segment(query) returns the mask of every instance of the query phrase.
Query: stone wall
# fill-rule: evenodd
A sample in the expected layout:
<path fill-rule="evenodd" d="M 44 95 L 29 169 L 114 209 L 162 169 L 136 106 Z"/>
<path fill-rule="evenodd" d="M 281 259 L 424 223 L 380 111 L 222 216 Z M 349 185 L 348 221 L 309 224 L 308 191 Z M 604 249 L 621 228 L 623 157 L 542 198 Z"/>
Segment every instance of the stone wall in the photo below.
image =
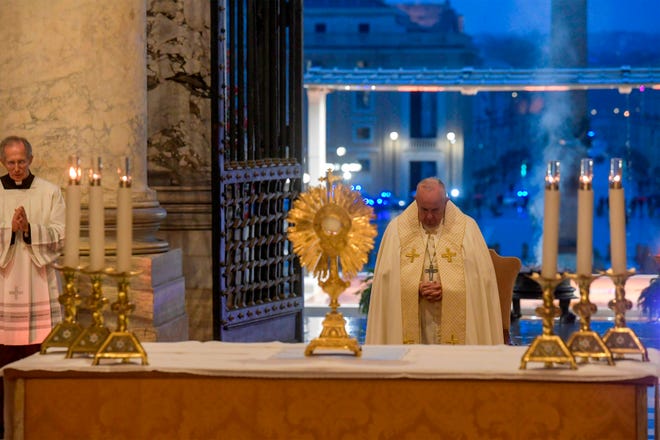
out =
<path fill-rule="evenodd" d="M 150 0 L 147 6 L 148 149 L 147 153 L 149 185 L 156 190 L 160 204 L 167 210 L 167 217 L 161 225 L 158 236 L 169 242 L 173 248 L 182 248 L 183 272 L 186 282 L 186 307 L 189 318 L 189 339 L 212 340 L 212 309 L 211 168 L 210 2 L 194 0 Z"/>

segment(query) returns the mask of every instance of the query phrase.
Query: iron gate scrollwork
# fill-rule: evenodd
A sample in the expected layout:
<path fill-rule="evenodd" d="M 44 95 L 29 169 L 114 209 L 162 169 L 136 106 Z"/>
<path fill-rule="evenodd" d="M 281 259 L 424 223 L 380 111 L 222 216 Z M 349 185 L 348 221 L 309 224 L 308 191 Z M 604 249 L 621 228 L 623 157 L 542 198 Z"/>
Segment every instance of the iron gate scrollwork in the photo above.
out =
<path fill-rule="evenodd" d="M 213 168 L 214 296 L 214 338 L 225 341 L 302 341 L 303 284 L 301 267 L 286 234 L 288 212 L 302 185 L 301 149 L 302 73 L 301 0 L 216 0 L 214 6 L 212 65 L 217 67 L 213 76 L 214 164 Z"/>

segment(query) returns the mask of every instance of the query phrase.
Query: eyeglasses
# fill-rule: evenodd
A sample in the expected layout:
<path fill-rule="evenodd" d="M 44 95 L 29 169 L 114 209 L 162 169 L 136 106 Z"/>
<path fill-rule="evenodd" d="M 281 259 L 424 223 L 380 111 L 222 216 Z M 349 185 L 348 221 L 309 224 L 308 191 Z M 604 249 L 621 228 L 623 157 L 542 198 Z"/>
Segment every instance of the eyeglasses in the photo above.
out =
<path fill-rule="evenodd" d="M 9 161 L 5 162 L 5 166 L 8 168 L 17 168 L 15 167 L 23 168 L 27 166 L 28 162 L 27 160 L 19 160 L 17 161 Z"/>

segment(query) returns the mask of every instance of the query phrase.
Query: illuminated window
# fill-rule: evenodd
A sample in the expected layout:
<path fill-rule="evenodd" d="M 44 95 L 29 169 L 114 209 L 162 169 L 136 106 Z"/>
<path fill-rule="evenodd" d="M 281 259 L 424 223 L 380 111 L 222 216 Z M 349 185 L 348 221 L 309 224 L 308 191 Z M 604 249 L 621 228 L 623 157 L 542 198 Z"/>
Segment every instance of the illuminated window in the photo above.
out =
<path fill-rule="evenodd" d="M 359 126 L 355 128 L 354 135 L 355 141 L 362 142 L 371 142 L 372 140 L 372 128 L 368 126 Z"/>

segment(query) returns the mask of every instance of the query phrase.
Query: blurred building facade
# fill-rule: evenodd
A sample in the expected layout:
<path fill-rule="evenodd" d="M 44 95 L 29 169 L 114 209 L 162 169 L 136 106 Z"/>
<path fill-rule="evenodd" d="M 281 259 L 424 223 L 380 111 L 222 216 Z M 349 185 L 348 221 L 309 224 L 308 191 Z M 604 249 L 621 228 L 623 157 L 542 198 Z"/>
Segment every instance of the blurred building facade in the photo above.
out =
<path fill-rule="evenodd" d="M 465 134 L 471 132 L 473 98 L 459 93 L 439 93 L 418 91 L 413 87 L 404 87 L 399 91 L 382 92 L 367 90 L 332 92 L 327 94 L 326 159 L 329 164 L 360 164 L 362 170 L 352 173 L 351 183 L 360 184 L 366 194 L 378 195 L 382 191 L 391 192 L 395 198 L 408 199 L 420 177 L 432 175 L 440 176 L 452 187 L 462 188 Z M 471 38 L 462 31 L 462 18 L 450 5 L 405 5 L 391 6 L 376 0 L 337 1 L 307 0 L 304 12 L 304 54 L 306 67 L 345 68 L 380 68 L 395 71 L 401 68 L 456 68 L 479 65 L 478 53 Z M 310 152 L 317 146 L 307 145 Z M 448 133 L 454 133 L 450 140 L 446 137 Z"/>
<path fill-rule="evenodd" d="M 542 187 L 542 175 L 546 160 L 565 160 L 568 179 L 577 172 L 575 164 L 582 157 L 593 157 L 600 175 L 596 177 L 606 195 L 607 166 L 612 156 L 626 159 L 629 196 L 660 201 L 660 136 L 660 91 L 640 86 L 636 87 L 578 92 L 534 92 L 530 91 L 462 93 L 418 91 L 414 86 L 400 87 L 398 91 L 357 90 L 333 91 L 326 94 L 325 160 L 330 164 L 361 164 L 361 171 L 351 173 L 350 182 L 359 185 L 368 196 L 391 192 L 395 199 L 409 200 L 416 181 L 425 176 L 436 175 L 444 179 L 450 188 L 459 190 L 455 199 L 469 210 L 488 205 L 495 213 L 503 203 L 527 207 L 529 196 Z M 586 2 L 553 1 L 551 36 L 534 48 L 529 43 L 501 38 L 499 59 L 463 31 L 463 16 L 448 1 L 441 4 L 399 4 L 375 0 L 353 1 L 307 0 L 304 9 L 305 66 L 344 69 L 379 68 L 392 71 L 422 69 L 575 67 L 588 66 L 627 68 L 616 62 L 622 60 L 589 55 L 607 53 L 612 44 L 600 38 L 587 41 Z M 312 152 L 317 146 L 310 143 L 306 148 Z"/>

